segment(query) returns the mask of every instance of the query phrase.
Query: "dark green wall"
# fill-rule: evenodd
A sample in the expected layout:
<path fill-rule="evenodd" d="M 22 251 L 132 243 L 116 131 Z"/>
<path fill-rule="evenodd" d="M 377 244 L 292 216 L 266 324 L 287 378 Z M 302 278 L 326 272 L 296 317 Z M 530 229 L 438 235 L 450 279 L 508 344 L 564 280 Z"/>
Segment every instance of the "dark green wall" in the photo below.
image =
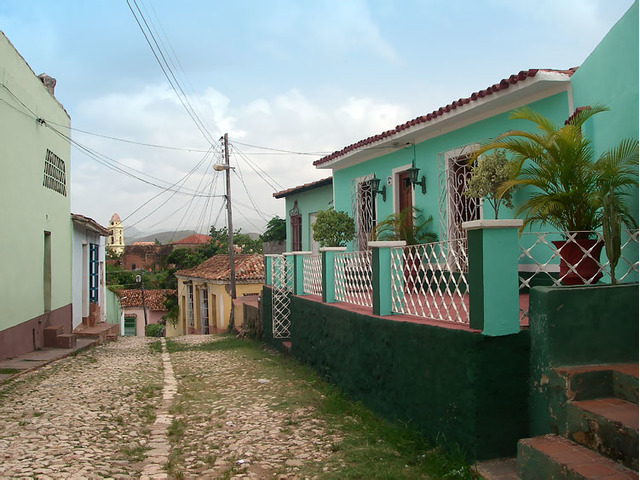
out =
<path fill-rule="evenodd" d="M 459 447 L 471 458 L 483 459 L 515 454 L 517 440 L 527 434 L 528 422 L 527 411 L 529 340 L 527 332 L 505 337 L 486 337 L 477 333 L 398 321 L 391 318 L 371 317 L 299 297 L 293 297 L 291 302 L 292 336 L 292 355 L 313 368 L 327 379 L 389 420 L 406 422 L 431 440 L 451 449 Z M 268 320 L 269 311 L 264 311 L 266 337 Z"/>
<path fill-rule="evenodd" d="M 536 287 L 532 289 L 530 300 L 531 370 L 531 398 L 530 402 L 531 434 L 542 434 L 555 431 L 556 426 L 548 407 L 554 400 L 549 383 L 553 367 L 562 366 L 633 362 L 638 362 L 638 291 L 638 284 L 568 287 Z"/>

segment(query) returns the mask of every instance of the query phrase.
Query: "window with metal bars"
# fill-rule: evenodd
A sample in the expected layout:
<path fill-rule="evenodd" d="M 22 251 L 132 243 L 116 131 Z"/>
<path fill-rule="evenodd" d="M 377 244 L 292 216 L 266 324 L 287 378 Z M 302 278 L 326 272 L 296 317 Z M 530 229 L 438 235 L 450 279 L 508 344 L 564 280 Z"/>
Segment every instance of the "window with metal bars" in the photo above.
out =
<path fill-rule="evenodd" d="M 44 166 L 43 186 L 52 190 L 66 197 L 67 196 L 66 183 L 66 173 L 65 162 L 52 152 L 47 149 Z"/>
<path fill-rule="evenodd" d="M 291 229 L 292 239 L 292 251 L 302 251 L 302 218 L 299 212 L 298 208 L 297 199 L 294 203 L 294 207 L 289 211 Z"/>
<path fill-rule="evenodd" d="M 89 251 L 89 296 L 90 302 L 97 303 L 99 302 L 99 245 L 91 243 Z"/>

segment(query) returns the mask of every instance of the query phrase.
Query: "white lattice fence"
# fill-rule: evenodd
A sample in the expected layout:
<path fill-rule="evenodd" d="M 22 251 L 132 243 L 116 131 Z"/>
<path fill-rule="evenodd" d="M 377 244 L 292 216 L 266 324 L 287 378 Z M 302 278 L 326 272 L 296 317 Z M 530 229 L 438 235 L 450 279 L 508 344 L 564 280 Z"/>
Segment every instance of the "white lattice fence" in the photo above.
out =
<path fill-rule="evenodd" d="M 303 285 L 304 293 L 316 295 L 322 295 L 322 255 L 307 255 L 303 257 Z"/>
<path fill-rule="evenodd" d="M 558 232 L 541 232 L 523 233 L 520 239 L 519 276 L 520 292 L 528 292 L 530 288 L 540 285 L 558 286 L 572 284 L 611 283 L 610 264 L 605 252 L 602 232 L 594 231 L 592 232 L 571 232 L 564 236 Z M 638 259 L 638 230 L 628 230 L 623 233 L 621 255 L 616 268 L 616 278 L 618 282 L 633 282 L 638 281 L 639 264 Z M 528 307 L 521 308 L 521 318 L 528 318 Z M 590 237 L 589 241 L 581 240 L 586 237 Z M 560 262 L 564 256 L 567 262 Z M 567 254 L 572 249 L 573 253 Z"/>
<path fill-rule="evenodd" d="M 392 312 L 465 324 L 469 324 L 469 285 L 467 280 L 468 264 L 467 243 L 465 238 L 451 241 L 401 247 L 391 249 L 392 301 Z"/>
<path fill-rule="evenodd" d="M 371 281 L 372 271 L 371 263 L 372 259 L 370 251 L 355 251 L 357 252 L 340 253 L 335 255 L 335 296 L 337 301 L 372 307 L 372 285 Z"/>
<path fill-rule="evenodd" d="M 290 296 L 293 291 L 293 277 L 291 269 L 285 256 L 273 256 L 271 263 L 271 275 L 273 287 L 272 308 L 272 320 L 273 324 L 272 328 L 273 338 L 290 338 Z"/>

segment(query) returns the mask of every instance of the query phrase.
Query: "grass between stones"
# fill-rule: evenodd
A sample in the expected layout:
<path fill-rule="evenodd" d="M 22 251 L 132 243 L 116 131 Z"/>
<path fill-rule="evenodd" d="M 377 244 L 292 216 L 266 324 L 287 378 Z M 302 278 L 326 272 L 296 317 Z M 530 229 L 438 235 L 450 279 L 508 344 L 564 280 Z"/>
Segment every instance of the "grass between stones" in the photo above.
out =
<path fill-rule="evenodd" d="M 293 475 L 297 478 L 438 479 L 471 479 L 476 478 L 461 454 L 452 454 L 430 445 L 417 433 L 406 426 L 390 423 L 380 418 L 360 403 L 351 401 L 346 395 L 320 378 L 312 369 L 266 349 L 260 343 L 226 336 L 212 336 L 210 341 L 195 344 L 184 341 L 166 340 L 180 385 L 172 413 L 176 416 L 168 431 L 174 449 L 168 467 L 169 473 L 178 478 L 192 478 L 212 472 L 211 468 L 216 465 L 216 478 L 227 478 L 245 472 L 268 476 L 280 474 Z M 285 457 L 275 456 L 275 462 L 268 463 L 270 448 L 247 459 L 248 466 L 243 466 L 244 460 L 229 455 L 229 446 L 235 440 L 227 440 L 226 445 L 217 445 L 205 439 L 216 437 L 215 433 L 239 428 L 238 437 L 247 433 L 228 419 L 238 418 L 237 423 L 245 421 L 227 410 L 237 409 L 255 410 L 256 405 L 268 405 L 268 417 L 282 418 L 276 429 L 283 442 L 292 441 L 290 448 L 283 446 Z M 225 375 L 237 375 L 235 390 L 229 390 L 229 380 L 220 379 L 222 369 L 217 371 L 215 365 L 221 365 L 224 353 L 232 356 L 238 370 Z M 238 393 L 245 382 L 254 389 L 247 395 L 253 397 L 249 400 Z M 194 359 L 204 364 L 200 370 L 188 362 Z M 299 446 L 314 435 L 319 438 L 310 440 L 306 447 Z M 200 439 L 189 437 L 199 431 Z M 206 352 L 211 352 L 209 364 Z"/>

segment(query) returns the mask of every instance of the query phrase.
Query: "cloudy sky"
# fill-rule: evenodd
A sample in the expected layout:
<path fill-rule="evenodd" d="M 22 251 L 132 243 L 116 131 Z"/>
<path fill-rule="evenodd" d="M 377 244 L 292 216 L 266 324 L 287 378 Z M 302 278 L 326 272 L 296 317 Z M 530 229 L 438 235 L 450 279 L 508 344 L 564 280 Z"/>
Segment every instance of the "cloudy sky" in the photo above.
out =
<path fill-rule="evenodd" d="M 213 171 L 212 164 L 221 161 L 220 136 L 230 134 L 234 225 L 244 232 L 261 232 L 268 218 L 284 215 L 284 201 L 272 199 L 273 192 L 325 177 L 331 172 L 313 168 L 312 160 L 475 92 L 521 70 L 532 68 L 569 68 L 579 65 L 630 6 L 632 0 L 313 0 L 182 0 L 0 0 L 0 28 L 37 74 L 44 72 L 57 79 L 56 96 L 71 116 L 74 143 L 95 153 L 88 155 L 72 146 L 71 209 L 105 224 L 116 211 L 128 227 L 147 232 L 195 229 L 205 233 L 210 225 L 225 226 L 223 207 L 224 175 Z M 137 22 L 147 23 L 159 45 L 184 96 L 182 102 L 163 73 Z"/>

